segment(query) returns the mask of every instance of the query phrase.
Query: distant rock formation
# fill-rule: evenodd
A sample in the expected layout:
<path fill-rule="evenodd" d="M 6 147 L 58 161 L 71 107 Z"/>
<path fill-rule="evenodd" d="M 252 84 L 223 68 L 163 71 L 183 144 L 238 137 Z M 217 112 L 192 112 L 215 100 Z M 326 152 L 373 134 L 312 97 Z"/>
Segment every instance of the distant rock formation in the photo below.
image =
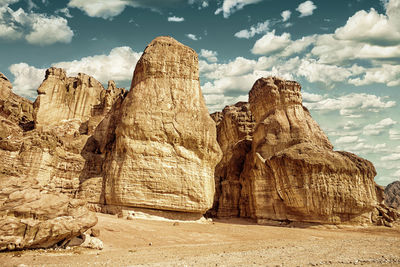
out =
<path fill-rule="evenodd" d="M 209 116 L 200 88 L 198 64 L 198 57 L 195 51 L 170 37 L 158 37 L 148 45 L 136 66 L 133 77 L 131 89 L 121 106 L 121 115 L 116 125 L 115 134 L 115 143 L 105 163 L 105 191 L 106 203 L 114 205 L 157 209 L 171 211 L 178 211 L 202 214 L 212 206 L 214 193 L 214 169 L 222 154 L 216 140 L 215 122 Z"/>
<path fill-rule="evenodd" d="M 222 114 L 218 127 L 218 140 L 225 154 L 216 172 L 216 181 L 221 180 L 217 185 L 221 190 L 217 209 L 219 216 L 232 216 L 251 217 L 261 222 L 271 220 L 322 223 L 382 223 L 382 213 L 377 208 L 383 199 L 383 190 L 374 183 L 376 172 L 372 163 L 348 152 L 334 152 L 332 145 L 302 103 L 299 83 L 273 77 L 258 79 L 249 93 L 249 107 L 252 112 L 246 111 L 246 117 L 241 116 L 241 122 L 249 121 L 250 116 L 255 120 L 255 127 L 248 127 L 249 131 L 242 140 L 248 143 L 237 155 L 234 148 L 223 149 L 229 144 L 239 145 L 241 141 L 234 133 L 243 129 L 242 124 L 230 123 L 232 114 L 226 111 L 238 109 L 234 106 L 227 107 Z M 223 159 L 233 159 L 233 164 L 225 164 Z M 232 129 L 232 125 L 238 127 L 239 129 Z M 227 121 L 231 126 L 226 128 Z M 247 105 L 240 102 L 240 106 Z"/>
<path fill-rule="evenodd" d="M 395 209 L 400 209 L 400 181 L 395 181 L 385 187 L 385 192 L 384 190 L 385 196 L 385 203 L 386 205 Z"/>
<path fill-rule="evenodd" d="M 50 126 L 48 125 L 59 124 L 61 120 L 78 119 L 85 123 L 94 115 L 93 112 L 96 112 L 95 107 L 103 104 L 102 101 L 106 101 L 103 85 L 92 77 L 85 74 L 79 73 L 77 77 L 67 77 L 63 69 L 52 67 L 46 71 L 45 79 L 38 89 L 38 96 L 34 104 L 34 114 L 36 127 L 43 125 Z"/>
<path fill-rule="evenodd" d="M 33 120 L 33 109 L 32 102 L 24 98 L 17 95 L 12 92 L 12 85 L 4 74 L 0 73 L 0 116 L 2 119 L 1 123 L 5 123 L 4 119 L 16 124 L 23 130 L 28 130 L 33 129 L 34 125 Z M 0 137 L 4 138 L 8 136 L 9 131 L 6 129 L 0 133 Z"/>

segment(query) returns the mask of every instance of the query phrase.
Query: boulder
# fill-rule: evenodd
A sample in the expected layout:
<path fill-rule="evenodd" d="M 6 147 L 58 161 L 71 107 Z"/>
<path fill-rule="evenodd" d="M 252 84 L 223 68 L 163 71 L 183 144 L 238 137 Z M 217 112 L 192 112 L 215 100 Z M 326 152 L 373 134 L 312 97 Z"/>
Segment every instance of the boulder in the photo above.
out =
<path fill-rule="evenodd" d="M 61 194 L 58 195 L 49 193 L 42 189 L 36 180 L 27 178 L 16 177 L 0 175 L 0 250 L 8 250 L 34 248 L 47 248 L 66 245 L 68 241 L 81 234 L 97 223 L 97 218 L 94 213 L 88 211 L 83 200 L 71 199 L 65 195 Z"/>
<path fill-rule="evenodd" d="M 121 105 L 120 114 L 115 125 L 115 140 L 113 144 L 112 151 L 107 157 L 105 164 L 105 195 L 107 204 L 125 206 L 195 213 L 203 213 L 212 206 L 214 194 L 214 169 L 221 157 L 221 151 L 216 140 L 215 124 L 208 113 L 200 88 L 198 62 L 198 57 L 194 50 L 178 42 L 170 37 L 158 37 L 147 46 L 134 72 L 131 88 Z"/>

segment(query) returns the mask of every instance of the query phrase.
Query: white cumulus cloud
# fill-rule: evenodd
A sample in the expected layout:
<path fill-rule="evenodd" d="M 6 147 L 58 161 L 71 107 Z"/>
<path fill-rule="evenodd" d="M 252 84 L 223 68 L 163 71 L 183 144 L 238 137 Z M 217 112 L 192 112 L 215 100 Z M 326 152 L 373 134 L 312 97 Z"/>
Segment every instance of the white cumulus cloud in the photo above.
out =
<path fill-rule="evenodd" d="M 70 27 L 68 26 L 68 22 L 65 18 L 57 16 L 49 16 L 32 12 L 27 13 L 21 8 L 15 11 L 6 6 L 4 7 L 0 7 L 0 38 L 13 39 L 18 39 L 25 38 L 28 43 L 39 45 L 50 45 L 58 42 L 61 43 L 70 43 L 74 34 Z"/>
<path fill-rule="evenodd" d="M 224 18 L 228 18 L 230 15 L 239 10 L 243 9 L 244 6 L 251 4 L 255 4 L 260 2 L 263 0 L 223 0 L 222 5 L 222 6 L 218 8 L 215 12 L 216 15 L 222 13 L 224 17 Z"/>
<path fill-rule="evenodd" d="M 392 153 L 394 154 L 389 154 L 391 155 L 381 157 L 381 160 L 384 161 L 396 161 L 400 160 L 400 153 Z"/>
<path fill-rule="evenodd" d="M 312 15 L 314 10 L 317 8 L 315 4 L 311 1 L 306 1 L 302 3 L 295 9 L 300 13 L 300 17 L 303 17 Z"/>
<path fill-rule="evenodd" d="M 183 0 L 154 1 L 144 0 L 70 0 L 67 7 L 73 8 L 77 8 L 85 12 L 88 16 L 93 17 L 99 17 L 105 19 L 111 19 L 116 16 L 120 14 L 124 11 L 126 7 L 141 8 L 147 8 L 159 12 L 164 7 L 169 7 L 183 2 Z"/>
<path fill-rule="evenodd" d="M 357 142 L 359 139 L 359 137 L 357 136 L 344 136 L 339 138 L 338 138 L 335 143 L 338 144 L 345 144 Z"/>
<path fill-rule="evenodd" d="M 368 136 L 375 135 L 380 135 L 384 130 L 389 128 L 398 123 L 390 118 L 386 118 L 374 124 L 370 124 L 366 125 L 363 129 L 363 134 Z"/>
<path fill-rule="evenodd" d="M 135 52 L 131 48 L 124 46 L 126 47 L 117 47 L 111 50 L 108 55 L 96 55 L 82 58 L 79 60 L 60 62 L 52 64 L 54 66 L 66 69 L 68 75 L 75 75 L 82 72 L 92 76 L 102 83 L 105 83 L 109 80 L 124 81 L 131 80 L 135 66 L 141 55 L 141 53 Z"/>
<path fill-rule="evenodd" d="M 107 0 L 69 0 L 68 7 L 81 9 L 83 11 L 90 17 L 98 17 L 108 19 L 118 15 L 125 9 L 125 7 L 129 5 L 129 1 L 121 0 L 115 0 L 111 1 Z"/>
<path fill-rule="evenodd" d="M 338 28 L 335 32 L 335 37 L 342 40 L 351 40 L 360 42 L 364 42 L 372 44 L 378 44 L 384 45 L 395 44 L 399 44 L 400 40 L 400 28 L 398 28 L 390 22 L 388 16 L 383 14 L 379 14 L 376 10 L 372 8 L 369 12 L 363 10 L 359 11 L 347 20 L 345 26 Z"/>
<path fill-rule="evenodd" d="M 36 91 L 39 86 L 45 77 L 45 69 L 40 69 L 30 66 L 25 63 L 21 63 L 17 64 L 10 65 L 9 71 L 13 74 L 15 78 L 13 82 L 13 91 L 17 94 L 22 96 L 33 100 L 36 97 L 37 93 Z"/>
<path fill-rule="evenodd" d="M 188 33 L 190 34 L 186 34 L 186 37 L 190 39 L 196 41 L 200 39 L 194 34 Z"/>
<path fill-rule="evenodd" d="M 253 25 L 248 29 L 245 29 L 240 31 L 236 33 L 235 34 L 234 36 L 238 38 L 243 38 L 248 39 L 255 36 L 257 34 L 259 34 L 267 32 L 269 28 L 269 20 L 266 20 L 268 21 L 257 23 L 259 24 Z"/>
<path fill-rule="evenodd" d="M 291 12 L 290 10 L 286 10 L 281 13 L 282 21 L 285 22 L 289 20 L 291 16 Z"/>
<path fill-rule="evenodd" d="M 260 39 L 256 41 L 251 51 L 254 54 L 262 55 L 263 54 L 268 54 L 276 52 L 281 51 L 288 46 L 291 42 L 291 35 L 288 33 L 284 33 L 281 35 L 275 35 L 275 30 L 269 32 L 262 37 Z"/>
<path fill-rule="evenodd" d="M 204 49 L 201 49 L 199 56 L 204 58 L 209 62 L 213 63 L 217 62 L 217 57 L 218 53 L 215 51 L 208 50 Z"/>
<path fill-rule="evenodd" d="M 7 6 L 18 2 L 19 1 L 21 0 L 0 0 L 0 7 L 5 6 Z"/>
<path fill-rule="evenodd" d="M 305 99 L 304 105 L 311 110 L 322 111 L 339 111 L 341 115 L 349 117 L 356 117 L 360 116 L 360 112 L 362 113 L 367 111 L 370 112 L 377 112 L 381 110 L 394 107 L 397 103 L 394 101 L 385 101 L 385 99 L 381 97 L 374 95 L 362 93 L 354 93 L 346 95 L 334 98 L 325 97 L 318 101 L 314 101 L 312 102 Z M 318 97 L 314 96 L 315 100 Z"/>
<path fill-rule="evenodd" d="M 168 17 L 168 21 L 171 22 L 183 22 L 184 20 L 184 18 L 182 17 L 171 16 L 173 17 Z"/>

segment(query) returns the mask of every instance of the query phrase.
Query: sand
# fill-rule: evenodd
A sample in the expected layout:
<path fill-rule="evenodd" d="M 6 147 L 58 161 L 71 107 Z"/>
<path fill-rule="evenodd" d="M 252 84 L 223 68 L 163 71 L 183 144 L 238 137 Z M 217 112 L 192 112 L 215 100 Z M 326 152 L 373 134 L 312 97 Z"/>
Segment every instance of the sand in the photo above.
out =
<path fill-rule="evenodd" d="M 211 222 L 179 222 L 142 219 L 128 220 L 111 215 L 98 214 L 99 222 L 96 227 L 100 229 L 100 238 L 104 243 L 104 249 L 100 251 L 77 247 L 68 249 L 56 250 L 35 250 L 0 253 L 0 266 L 184 266 L 338 266 L 358 265 L 371 266 L 384 265 L 389 266 L 400 266 L 400 227 L 389 228 L 385 227 L 344 227 L 318 226 L 298 228 L 258 225 L 242 219 L 226 220 L 218 220 Z"/>

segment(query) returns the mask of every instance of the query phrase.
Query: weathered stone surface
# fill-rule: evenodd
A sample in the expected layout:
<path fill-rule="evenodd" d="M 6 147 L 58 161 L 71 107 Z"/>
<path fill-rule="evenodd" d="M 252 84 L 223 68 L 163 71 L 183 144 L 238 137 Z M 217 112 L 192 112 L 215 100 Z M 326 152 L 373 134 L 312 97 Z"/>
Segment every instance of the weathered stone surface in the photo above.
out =
<path fill-rule="evenodd" d="M 77 77 L 67 77 L 65 71 L 62 69 L 52 67 L 46 71 L 46 75 L 45 79 L 38 89 L 38 96 L 34 104 L 35 114 L 34 112 L 36 126 L 56 124 L 63 120 L 74 119 L 79 119 L 83 122 L 88 121 L 91 116 L 93 107 L 101 103 L 101 95 L 104 90 L 103 86 L 96 80 L 92 77 L 85 74 L 79 73 Z"/>
<path fill-rule="evenodd" d="M 1 208 L 2 212 L 3 223 L 0 227 L 0 238 L 4 239 L 3 250 L 8 243 L 9 249 L 20 248 L 31 248 L 52 246 L 62 240 L 79 234 L 88 228 L 88 222 L 93 222 L 93 217 L 83 205 L 87 201 L 98 203 L 104 203 L 102 165 L 105 157 L 97 149 L 98 145 L 92 135 L 99 124 L 114 106 L 114 102 L 121 103 L 125 90 L 115 87 L 115 83 L 109 81 L 109 88 L 105 91 L 100 84 L 91 77 L 81 74 L 76 78 L 67 78 L 63 69 L 50 68 L 47 72 L 46 78 L 39 89 L 40 94 L 35 104 L 35 123 L 37 127 L 27 130 L 20 124 L 23 112 L 20 103 L 27 103 L 24 99 L 13 95 L 11 91 L 11 85 L 4 77 L 0 82 L 3 107 L 14 106 L 16 112 L 0 113 L 0 157 L 3 161 L 0 165 L 0 176 L 5 178 L 4 186 L 7 193 L 12 188 L 16 188 L 27 195 L 34 194 L 35 198 L 26 202 L 22 199 L 15 203 L 8 199 L 6 194 L 1 195 L 8 204 Z M 30 224 L 26 231 L 44 231 L 36 236 L 18 236 L 26 223 Z M 30 116 L 33 120 L 33 108 L 30 102 Z M 28 209 L 25 213 L 18 213 L 21 208 Z M 12 232 L 10 227 L 16 227 L 18 232 Z M 71 198 L 80 198 L 86 201 L 72 200 Z M 15 220 L 11 218 L 13 213 L 17 214 Z M 67 111 L 71 106 L 75 111 Z M 34 191 L 27 190 L 31 185 Z M 49 208 L 55 209 L 50 213 Z M 25 187 L 19 188 L 22 183 Z M 14 180 L 17 184 L 9 182 Z"/>
<path fill-rule="evenodd" d="M 385 187 L 384 193 L 385 195 L 385 204 L 390 207 L 397 209 L 400 209 L 400 181 L 395 181 Z"/>
<path fill-rule="evenodd" d="M 85 208 L 85 202 L 81 200 L 71 199 L 62 194 L 58 195 L 52 194 L 42 190 L 40 185 L 33 179 L 24 178 L 0 175 L 0 250 L 9 250 L 31 248 L 47 248 L 57 246 L 61 246 L 74 237 L 79 235 L 97 223 L 97 217 Z"/>
<path fill-rule="evenodd" d="M 392 211 L 380 206 L 383 199 L 383 190 L 374 183 L 375 167 L 368 161 L 346 152 L 335 152 L 332 145 L 306 108 L 302 106 L 301 87 L 297 82 L 289 81 L 274 77 L 258 79 L 249 94 L 249 104 L 238 104 L 249 106 L 250 110 L 246 110 L 246 116 L 238 117 L 237 106 L 228 107 L 228 111 L 233 110 L 236 115 L 232 121 L 232 113 L 224 111 L 213 116 L 218 122 L 218 140 L 225 155 L 216 170 L 217 189 L 220 185 L 221 193 L 218 203 L 218 216 L 233 216 L 250 217 L 262 222 L 270 220 L 324 223 L 373 223 L 390 224 Z M 253 118 L 247 132 L 242 131 L 243 127 L 237 120 L 250 123 L 249 118 Z M 235 149 L 242 144 L 242 140 L 247 141 L 245 148 Z"/>
<path fill-rule="evenodd" d="M 148 45 L 138 63 L 134 72 L 131 88 L 121 106 L 121 115 L 116 124 L 115 139 L 112 152 L 107 159 L 105 164 L 106 178 L 105 195 L 107 204 L 198 213 L 203 213 L 212 206 L 214 193 L 214 169 L 221 156 L 221 152 L 216 140 L 215 124 L 209 115 L 200 89 L 198 63 L 198 56 L 192 49 L 181 44 L 170 37 L 158 37 Z"/>
<path fill-rule="evenodd" d="M 223 158 L 216 167 L 215 172 L 216 193 L 214 203 L 214 210 L 219 217 L 226 217 L 239 216 L 239 204 L 241 192 L 240 175 L 243 169 L 244 162 L 247 154 L 251 148 L 252 134 L 255 126 L 255 122 L 251 113 L 249 104 L 245 102 L 240 102 L 234 105 L 225 107 L 222 112 L 214 113 L 211 115 L 217 124 L 217 139 L 223 153 Z"/>
<path fill-rule="evenodd" d="M 24 98 L 17 95 L 12 92 L 12 85 L 4 74 L 0 73 L 0 120 L 4 121 L 6 120 L 10 122 L 14 123 L 19 126 L 23 130 L 29 130 L 33 129 L 33 107 L 32 102 Z M 0 137 L 6 138 L 10 133 L 5 127 L 4 131 L 0 131 Z"/>
<path fill-rule="evenodd" d="M 300 85 L 295 82 L 270 77 L 258 79 L 249 94 L 249 100 L 251 111 L 256 121 L 256 125 L 253 137 L 252 149 L 247 158 L 242 176 L 244 191 L 249 190 L 242 201 L 241 214 L 256 218 L 260 220 L 267 219 L 325 223 L 364 222 L 370 222 L 371 213 L 378 204 L 381 193 L 373 180 L 376 173 L 374 166 L 368 161 L 360 158 L 353 154 L 344 152 L 333 152 L 333 147 L 326 136 L 302 104 Z"/>

